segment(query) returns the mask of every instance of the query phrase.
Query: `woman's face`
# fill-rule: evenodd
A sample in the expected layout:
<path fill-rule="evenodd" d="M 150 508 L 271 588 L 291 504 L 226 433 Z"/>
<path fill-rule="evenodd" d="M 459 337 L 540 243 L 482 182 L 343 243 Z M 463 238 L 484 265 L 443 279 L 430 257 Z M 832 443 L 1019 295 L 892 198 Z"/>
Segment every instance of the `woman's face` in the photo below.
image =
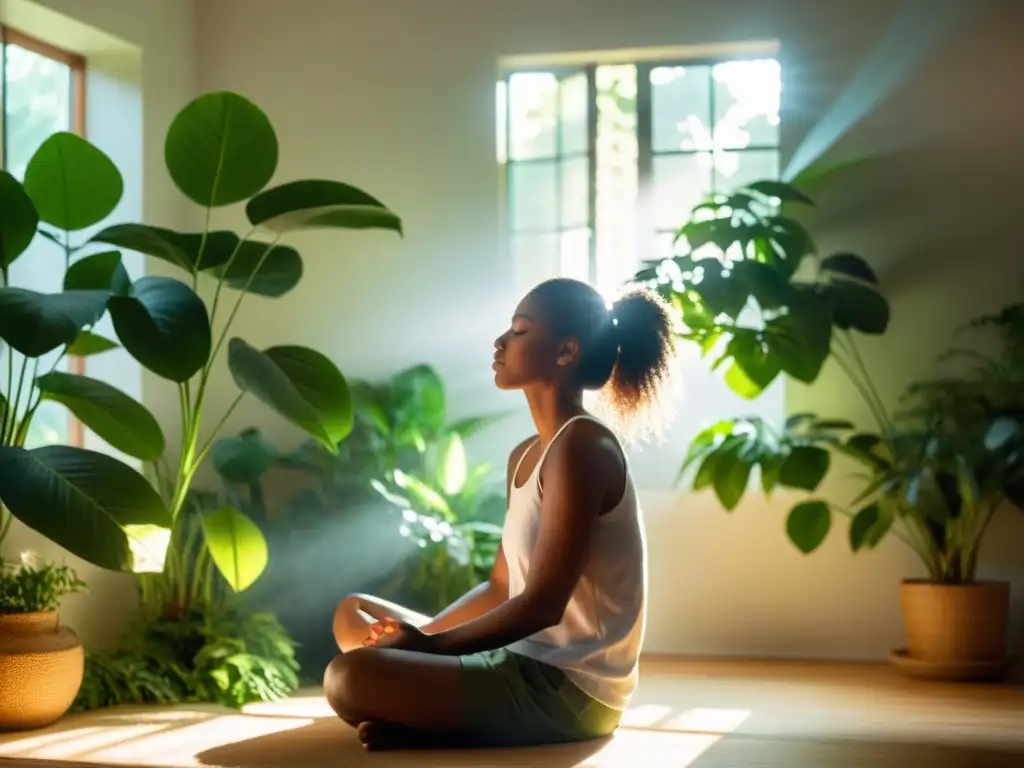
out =
<path fill-rule="evenodd" d="M 574 339 L 567 340 L 554 338 L 549 331 L 546 312 L 532 294 L 528 294 L 516 307 L 509 329 L 495 340 L 494 369 L 496 386 L 500 389 L 514 390 L 540 383 L 555 383 L 568 373 L 571 364 L 576 358 L 577 345 Z"/>

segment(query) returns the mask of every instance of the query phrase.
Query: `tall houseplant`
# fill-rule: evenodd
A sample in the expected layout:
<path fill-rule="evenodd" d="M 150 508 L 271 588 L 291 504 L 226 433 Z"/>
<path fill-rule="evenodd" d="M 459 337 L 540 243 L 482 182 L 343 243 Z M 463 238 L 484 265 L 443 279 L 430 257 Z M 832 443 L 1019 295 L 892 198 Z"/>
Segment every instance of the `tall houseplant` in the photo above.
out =
<path fill-rule="evenodd" d="M 62 401 L 84 424 L 117 449 L 146 463 L 159 461 L 166 443 L 159 424 L 143 406 L 108 384 L 64 373 L 26 380 L 26 365 L 16 383 L 34 382 L 37 400 L 15 398 L 4 421 L 4 447 L 0 453 L 0 497 L 16 517 L 89 562 L 114 570 L 140 569 L 132 545 L 147 556 L 146 569 L 158 572 L 142 582 L 147 603 L 183 615 L 189 584 L 174 560 L 182 512 L 192 480 L 222 424 L 246 394 L 264 403 L 333 452 L 352 427 L 351 397 L 344 377 L 325 355 L 305 347 L 288 345 L 259 350 L 229 332 L 245 296 L 281 297 L 294 288 L 302 276 L 302 259 L 281 240 L 293 232 L 314 229 L 385 229 L 401 233 L 400 218 L 369 194 L 341 182 L 321 180 L 294 181 L 268 187 L 278 165 L 278 139 L 266 115 L 250 101 L 229 91 L 205 94 L 183 108 L 170 125 L 165 144 L 166 167 L 177 188 L 205 213 L 202 232 L 180 232 L 141 223 L 114 224 L 90 236 L 83 233 L 103 221 L 120 201 L 123 185 L 116 166 L 97 148 L 70 133 L 53 134 L 39 149 L 27 169 L 23 188 L 6 174 L 1 182 L 3 269 L 29 246 L 40 220 L 39 234 L 55 243 L 65 259 L 65 292 L 48 296 L 4 285 L 0 298 L 0 337 L 30 361 L 54 350 L 84 355 L 122 346 L 140 365 L 174 385 L 180 404 L 181 445 L 168 479 L 165 501 L 137 471 L 100 454 L 60 446 L 29 451 L 17 448 L 39 397 Z M 236 509 L 225 507 L 203 517 L 204 540 L 214 563 L 236 591 L 249 586 L 265 565 L 266 545 L 255 526 Z M 211 375 L 222 349 L 240 394 L 210 429 L 203 429 Z M 133 281 L 126 272 L 118 249 L 136 251 L 173 265 L 182 279 L 148 275 Z M 251 228 L 244 236 L 210 227 L 214 210 L 246 201 L 245 213 Z M 96 334 L 95 325 L 109 311 L 117 341 Z M 198 294 L 201 281 L 211 281 L 213 297 L 209 308 Z M 142 536 L 143 524 L 164 530 L 163 537 Z"/>
<path fill-rule="evenodd" d="M 828 358 L 841 368 L 864 400 L 875 422 L 869 430 L 858 430 L 851 422 L 802 412 L 775 426 L 756 416 L 725 420 L 706 427 L 693 441 L 679 475 L 693 471 L 693 489 L 712 489 L 726 510 L 734 509 L 746 493 L 755 466 L 765 496 L 780 488 L 813 494 L 830 471 L 836 453 L 859 463 L 866 486 L 849 506 L 814 497 L 797 502 L 786 518 L 786 533 L 803 553 L 815 551 L 829 534 L 834 513 L 849 519 L 849 544 L 854 551 L 876 546 L 886 535 L 894 535 L 913 549 L 929 573 L 923 585 L 908 579 L 902 589 L 912 663 L 953 662 L 962 664 L 953 674 L 968 674 L 974 660 L 1001 664 L 1005 632 L 1004 585 L 966 590 L 941 590 L 941 585 L 973 585 L 980 541 L 994 510 L 1004 497 L 1009 464 L 996 462 L 983 440 L 994 414 L 974 415 L 969 428 L 965 411 L 930 404 L 893 415 L 885 405 L 858 350 L 857 334 L 880 335 L 888 328 L 889 308 L 872 267 L 855 254 L 839 253 L 815 260 L 815 270 L 804 269 L 815 250 L 808 232 L 784 209 L 814 204 L 794 186 L 767 180 L 699 205 L 679 234 L 682 254 L 667 262 L 650 265 L 636 277 L 654 282 L 682 313 L 684 338 L 698 344 L 715 368 L 728 365 L 724 380 L 738 394 L 753 399 L 782 374 L 807 384 L 814 383 Z M 961 604 L 962 618 L 941 622 L 936 600 Z M 981 633 L 976 605 L 981 604 L 992 626 L 988 641 L 971 644 Z M 940 388 L 921 386 L 909 389 L 908 400 Z"/>

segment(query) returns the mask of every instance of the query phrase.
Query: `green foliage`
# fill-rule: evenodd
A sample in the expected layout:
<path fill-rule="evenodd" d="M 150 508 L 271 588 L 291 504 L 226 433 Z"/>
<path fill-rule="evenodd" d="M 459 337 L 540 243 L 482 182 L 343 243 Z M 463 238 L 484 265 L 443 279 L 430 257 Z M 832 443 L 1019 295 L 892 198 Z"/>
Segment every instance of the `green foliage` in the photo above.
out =
<path fill-rule="evenodd" d="M 104 223 L 121 201 L 125 184 L 115 164 L 97 147 L 67 131 L 50 135 L 30 160 L 22 182 L 0 172 L 0 337 L 6 346 L 6 387 L 0 394 L 0 499 L 13 516 L 89 562 L 108 569 L 162 571 L 143 585 L 143 594 L 169 600 L 176 607 L 207 588 L 192 583 L 214 568 L 238 591 L 252 584 L 266 565 L 267 544 L 257 528 L 238 508 L 217 509 L 192 526 L 183 514 L 191 483 L 224 420 L 247 392 L 308 432 L 332 453 L 352 428 L 352 403 L 346 380 L 331 361 L 313 350 L 291 345 L 262 350 L 230 335 L 233 321 L 245 296 L 279 297 L 288 294 L 300 281 L 304 268 L 298 251 L 280 242 L 282 235 L 298 229 L 381 229 L 401 233 L 401 220 L 377 199 L 349 185 L 329 180 L 293 181 L 271 188 L 267 186 L 277 170 L 279 151 L 275 129 L 259 107 L 238 94 L 217 91 L 194 99 L 175 116 L 166 136 L 164 157 L 169 175 L 183 195 L 204 209 L 206 224 L 201 232 L 177 232 L 140 223 Z M 79 449 L 50 447 L 29 451 L 22 447 L 35 412 L 44 399 L 63 404 L 93 432 L 132 458 L 159 464 L 166 444 L 162 428 L 145 407 L 112 385 L 52 369 L 39 370 L 41 356 L 97 355 L 120 346 L 149 371 L 175 385 L 180 403 L 181 451 L 160 483 L 161 499 L 141 475 L 122 463 Z M 10 286 L 9 269 L 39 234 L 63 261 L 63 291 L 49 295 Z M 212 370 L 223 348 L 240 393 L 204 444 L 198 439 L 206 417 L 205 401 Z M 124 268 L 122 250 L 133 250 L 168 262 L 181 272 L 177 277 L 149 276 L 133 279 Z M 213 210 L 242 202 L 253 228 L 245 237 L 211 227 Z M 108 312 L 117 338 L 109 340 L 95 333 L 95 326 Z M 212 281 L 212 300 L 208 306 L 199 296 L 200 280 Z M 200 570 L 185 564 L 187 547 L 193 546 Z"/>
<path fill-rule="evenodd" d="M 225 484 L 230 502 L 251 512 L 267 528 L 291 542 L 300 557 L 313 527 L 319 522 L 362 509 L 394 516 L 394 532 L 409 541 L 413 551 L 380 590 L 390 597 L 419 605 L 425 610 L 438 610 L 488 575 L 496 554 L 504 511 L 504 494 L 489 480 L 490 467 L 470 464 L 464 441 L 502 416 L 472 417 L 449 424 L 444 383 L 433 367 L 418 365 L 400 372 L 385 383 L 353 382 L 354 416 L 352 430 L 333 454 L 318 439 L 282 456 L 253 429 L 216 441 L 212 451 L 213 463 Z M 273 465 L 306 473 L 312 481 L 279 510 L 268 510 L 263 501 L 262 477 Z"/>
<path fill-rule="evenodd" d="M 18 561 L 0 559 L 0 614 L 47 612 L 57 610 L 65 596 L 86 591 L 86 585 L 69 566 L 38 562 L 34 557 L 26 554 Z"/>
<path fill-rule="evenodd" d="M 858 256 L 842 252 L 818 260 L 813 281 L 797 278 L 806 259 L 814 255 L 815 245 L 806 228 L 796 219 L 779 211 L 779 203 L 795 206 L 814 205 L 809 198 L 793 186 L 778 181 L 760 181 L 726 195 L 716 195 L 694 209 L 691 220 L 677 232 L 678 256 L 648 264 L 635 279 L 653 284 L 680 312 L 683 329 L 680 336 L 699 345 L 703 356 L 712 356 L 714 370 L 725 366 L 725 381 L 736 393 L 754 399 L 782 373 L 805 383 L 814 382 L 831 352 L 834 337 L 852 331 L 877 335 L 885 332 L 889 321 L 889 308 L 871 268 Z"/>
<path fill-rule="evenodd" d="M 238 708 L 252 702 L 280 700 L 293 693 L 299 686 L 295 656 L 295 644 L 273 616 L 263 613 L 249 613 L 234 606 L 206 612 L 192 612 L 184 617 L 150 617 L 134 629 L 122 647 L 117 650 L 86 654 L 85 679 L 71 711 L 81 711 L 125 704 L 162 704 L 184 702 L 207 702 Z"/>
<path fill-rule="evenodd" d="M 758 182 L 730 196 L 717 197 L 695 209 L 693 220 L 679 231 L 692 249 L 685 255 L 645 269 L 637 279 L 654 281 L 681 312 L 683 338 L 699 344 L 703 355 L 715 355 L 714 368 L 729 363 L 726 381 L 739 394 L 754 398 L 781 373 L 811 384 L 828 358 L 844 371 L 864 400 L 877 423 L 864 431 L 849 422 L 801 412 L 777 428 L 755 416 L 724 421 L 708 426 L 693 441 L 679 477 L 692 472 L 693 489 L 712 489 L 725 509 L 733 510 L 745 496 L 753 469 L 758 469 L 763 493 L 769 496 L 779 489 L 814 494 L 839 458 L 855 462 L 866 485 L 848 507 L 815 497 L 797 502 L 786 517 L 786 534 L 801 553 L 813 552 L 828 538 L 834 513 L 849 518 L 848 543 L 854 552 L 875 547 L 890 533 L 914 549 L 936 583 L 969 583 L 975 577 L 979 547 L 994 512 L 1007 498 L 1020 506 L 1024 496 L 1024 304 L 969 322 L 969 329 L 999 329 L 1002 352 L 995 358 L 971 350 L 955 350 L 944 357 L 974 364 L 966 374 L 912 384 L 906 389 L 901 412 L 888 413 L 858 350 L 853 332 L 879 335 L 888 328 L 889 310 L 873 269 L 859 257 L 842 252 L 821 260 L 813 283 L 793 280 L 804 258 L 814 252 L 810 237 L 794 220 L 774 213 L 766 198 L 807 206 L 812 202 L 796 188 L 779 182 Z M 694 251 L 707 246 L 717 252 L 699 259 Z"/>

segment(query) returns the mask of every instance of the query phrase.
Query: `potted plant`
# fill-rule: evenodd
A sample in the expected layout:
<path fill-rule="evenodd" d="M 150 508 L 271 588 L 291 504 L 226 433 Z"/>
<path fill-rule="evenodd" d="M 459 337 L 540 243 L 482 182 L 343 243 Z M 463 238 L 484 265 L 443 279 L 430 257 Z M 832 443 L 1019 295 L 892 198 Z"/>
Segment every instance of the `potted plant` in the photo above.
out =
<path fill-rule="evenodd" d="M 786 518 L 787 537 L 804 553 L 814 552 L 829 534 L 834 513 L 849 519 L 849 540 L 852 551 L 874 547 L 888 534 L 911 546 L 928 571 L 927 580 L 906 580 L 901 591 L 910 649 L 893 653 L 893 660 L 917 673 L 958 679 L 992 676 L 1005 668 L 1006 585 L 975 584 L 978 547 L 992 514 L 1005 497 L 1011 465 L 997 460 L 983 440 L 996 415 L 920 403 L 920 395 L 942 389 L 924 384 L 907 391 L 908 409 L 894 416 L 882 401 L 859 352 L 857 334 L 880 335 L 889 327 L 889 307 L 872 267 L 855 254 L 839 253 L 805 263 L 816 252 L 811 237 L 788 210 L 814 203 L 793 185 L 767 180 L 702 203 L 679 233 L 680 256 L 647 266 L 636 278 L 653 283 L 681 311 L 683 338 L 699 345 L 716 369 L 726 365 L 725 382 L 740 395 L 754 399 L 782 373 L 806 384 L 814 383 L 829 358 L 842 369 L 864 401 L 875 423 L 864 431 L 848 421 L 800 412 L 777 426 L 756 417 L 731 418 L 706 427 L 693 441 L 679 475 L 692 472 L 694 490 L 712 489 L 726 510 L 734 510 L 746 492 L 755 466 L 766 497 L 781 487 L 810 494 L 818 490 L 838 455 L 861 467 L 865 488 L 848 506 L 813 497 L 795 504 Z"/>
<path fill-rule="evenodd" d="M 7 386 L 2 399 L 3 425 L 0 443 L 0 500 L 16 518 L 88 562 L 107 569 L 157 572 L 142 582 L 144 602 L 183 616 L 187 576 L 176 571 L 175 548 L 182 534 L 176 526 L 193 479 L 222 424 L 246 394 L 266 404 L 334 452 L 353 424 L 351 398 L 344 377 L 327 357 L 307 347 L 284 345 L 261 350 L 229 334 L 240 305 L 247 296 L 280 297 L 294 288 L 303 274 L 301 255 L 281 241 L 294 231 L 329 228 L 402 230 L 399 218 L 372 196 L 349 185 L 329 180 L 292 181 L 268 187 L 278 163 L 278 139 L 266 115 L 246 98 L 228 91 L 205 94 L 184 107 L 171 124 L 164 147 L 167 170 L 179 190 L 206 213 L 201 232 L 179 232 L 139 223 L 121 223 L 94 231 L 112 212 L 122 197 L 123 183 L 117 167 L 97 147 L 70 133 L 56 133 L 43 143 L 28 164 L 22 184 L 7 173 L 0 175 L 0 338 L 7 344 Z M 181 407 L 181 444 L 162 497 L 140 473 L 107 455 L 66 446 L 22 447 L 33 415 L 44 398 L 64 404 L 86 426 L 119 451 L 143 462 L 157 463 L 166 451 L 163 429 L 145 407 L 115 387 L 88 377 L 40 367 L 40 358 L 96 355 L 121 345 L 140 365 L 174 385 Z M 266 545 L 256 529 L 236 508 L 222 507 L 203 517 L 203 534 L 211 559 L 235 590 L 250 585 L 265 565 Z M 38 235 L 50 241 L 66 272 L 62 293 L 46 295 L 9 285 L 9 267 Z M 205 405 L 212 370 L 223 350 L 240 393 L 211 429 L 204 429 Z M 181 279 L 157 276 L 131 279 L 122 263 L 120 249 L 137 251 L 175 266 Z M 251 229 L 245 237 L 210 227 L 215 210 L 243 202 Z M 96 324 L 109 312 L 116 340 L 97 333 Z M 209 308 L 196 291 L 209 280 L 213 297 Z"/>
<path fill-rule="evenodd" d="M 82 684 L 84 657 L 81 641 L 73 630 L 60 624 L 58 610 L 62 597 L 84 590 L 85 585 L 69 567 L 40 561 L 31 553 L 25 552 L 17 562 L 0 558 L 0 731 L 38 728 L 51 724 L 64 715 L 72 704 Z"/>

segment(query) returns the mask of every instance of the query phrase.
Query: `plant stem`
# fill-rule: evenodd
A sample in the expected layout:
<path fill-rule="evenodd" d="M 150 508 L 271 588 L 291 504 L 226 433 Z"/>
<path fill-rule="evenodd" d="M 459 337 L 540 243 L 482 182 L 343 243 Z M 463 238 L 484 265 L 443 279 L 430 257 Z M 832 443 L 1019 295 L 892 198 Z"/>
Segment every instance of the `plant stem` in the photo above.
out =
<path fill-rule="evenodd" d="M 216 317 L 220 296 L 225 282 L 226 276 L 230 273 L 230 269 L 243 246 L 255 231 L 255 226 L 238 244 L 223 267 L 222 275 L 218 282 L 211 309 L 210 322 L 212 327 Z M 212 365 L 212 355 L 210 360 L 208 366 Z"/>
<path fill-rule="evenodd" d="M 843 358 L 838 349 L 834 349 L 832 355 L 847 377 L 856 388 L 871 411 L 873 417 L 876 421 L 882 431 L 887 431 L 887 426 L 885 416 L 877 408 L 869 392 L 859 378 L 850 363 Z"/>
<path fill-rule="evenodd" d="M 13 411 L 13 417 L 10 421 L 10 428 L 6 437 L 5 444 L 13 445 L 17 435 L 19 420 L 18 414 L 21 406 L 21 398 L 24 385 L 25 376 L 28 366 L 28 358 L 23 356 L 21 370 L 20 374 L 18 378 L 17 391 L 14 402 L 7 405 Z"/>
<path fill-rule="evenodd" d="M 244 397 L 245 393 L 241 392 L 235 399 L 215 426 L 207 440 L 203 445 L 196 456 L 195 461 L 196 466 L 200 466 L 212 447 L 217 435 L 240 402 Z"/>
<path fill-rule="evenodd" d="M 209 360 L 204 381 L 208 378 L 209 372 L 226 337 L 252 282 L 259 273 L 265 261 L 276 246 L 280 237 L 280 234 L 267 246 L 255 268 L 250 274 L 244 286 L 241 290 L 218 341 Z"/>
<path fill-rule="evenodd" d="M 16 420 L 16 415 L 10 398 L 13 393 L 13 377 L 14 363 L 13 348 L 7 344 L 8 359 L 7 366 L 7 386 L 4 393 L 7 399 L 6 408 L 0 432 L 0 444 L 7 445 L 7 434 L 9 425 Z"/>
<path fill-rule="evenodd" d="M 884 419 L 888 429 L 892 430 L 893 425 L 885 407 L 884 402 L 874 384 L 856 344 L 854 335 L 849 330 L 845 332 L 849 349 L 852 353 L 856 364 L 860 371 L 867 389 L 874 398 L 877 407 Z"/>
<path fill-rule="evenodd" d="M 205 217 L 205 221 L 199 248 L 195 262 L 193 266 L 193 290 L 198 293 L 198 278 L 201 268 L 201 264 L 207 242 L 212 212 L 212 206 L 207 206 Z"/>

